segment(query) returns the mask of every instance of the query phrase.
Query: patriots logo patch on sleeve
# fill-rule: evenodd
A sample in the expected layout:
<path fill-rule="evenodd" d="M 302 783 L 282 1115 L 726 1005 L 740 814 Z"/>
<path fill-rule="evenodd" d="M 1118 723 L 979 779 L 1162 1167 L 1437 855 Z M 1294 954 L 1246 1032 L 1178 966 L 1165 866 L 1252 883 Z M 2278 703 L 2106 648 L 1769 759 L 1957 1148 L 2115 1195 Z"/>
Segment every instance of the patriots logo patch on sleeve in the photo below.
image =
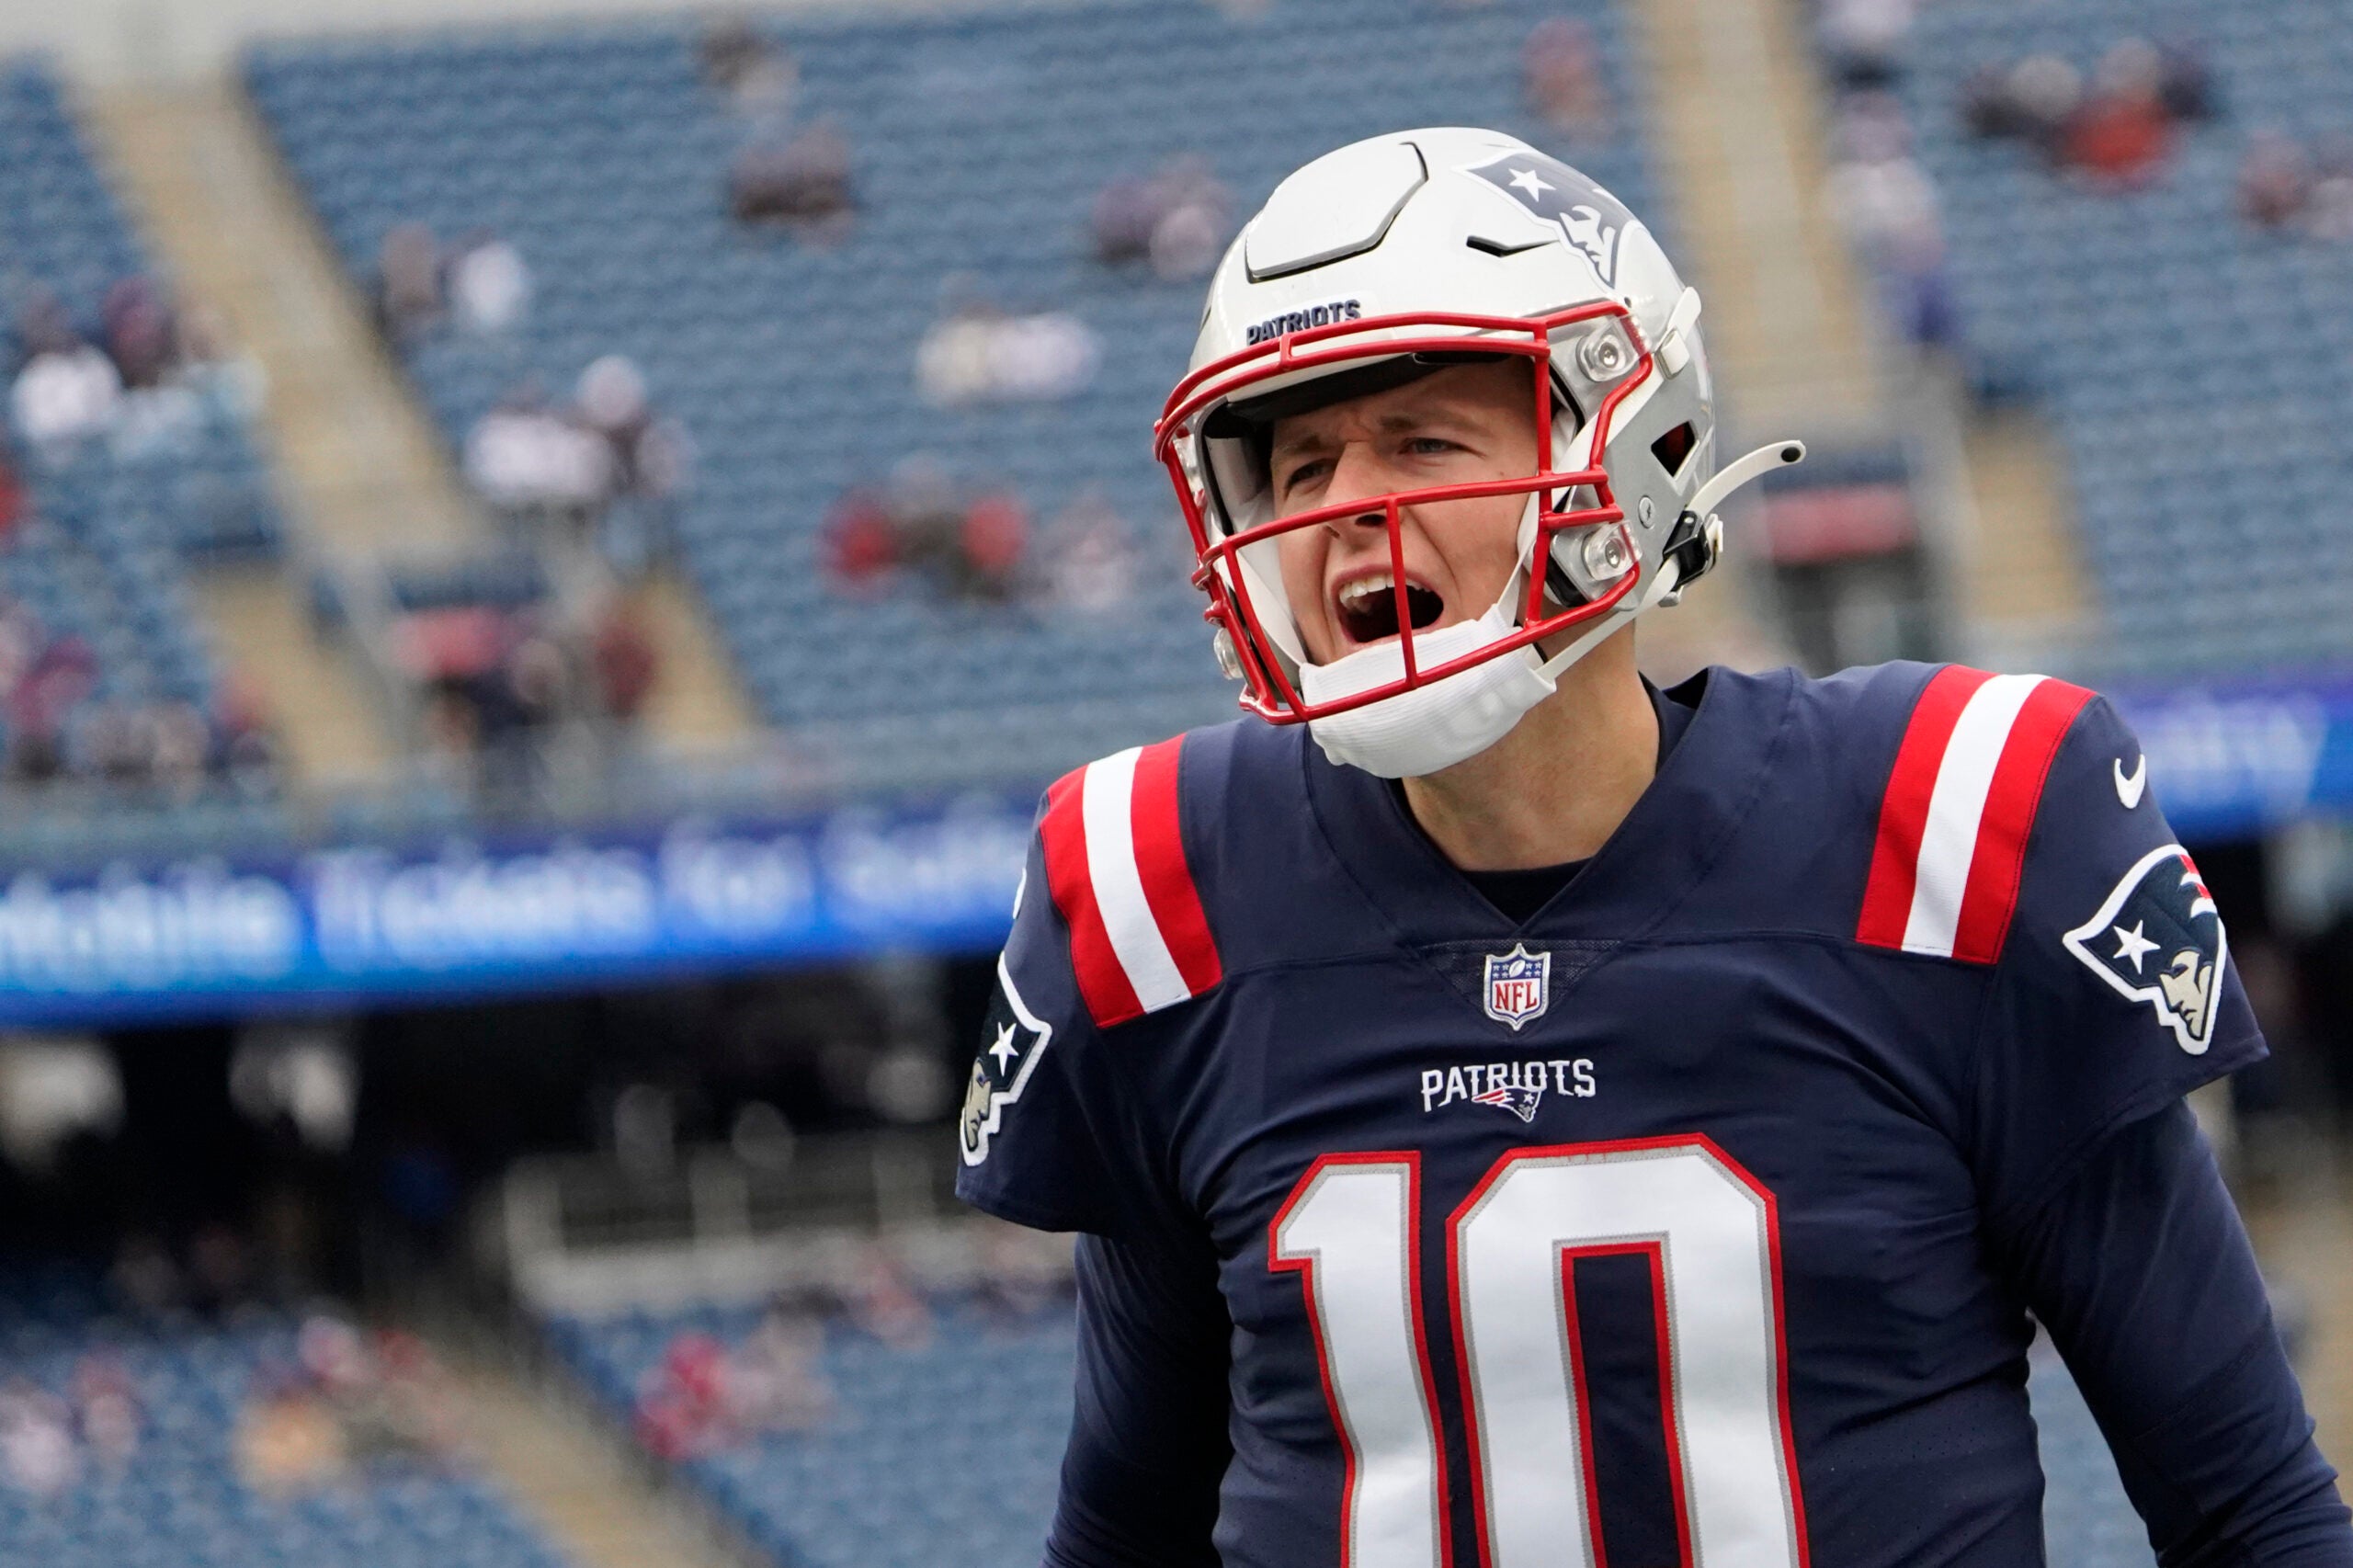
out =
<path fill-rule="evenodd" d="M 2150 1006 L 2186 1053 L 2202 1055 L 2211 1044 L 2227 952 L 2226 937 L 2214 903 L 2188 853 L 2177 843 L 2153 850 L 2128 870 L 2089 921 L 2064 935 L 2064 946 L 2120 995 Z"/>
<path fill-rule="evenodd" d="M 980 1051 L 975 1060 L 960 1119 L 960 1145 L 964 1164 L 977 1166 L 986 1158 L 992 1140 L 1001 1125 L 1006 1107 L 1017 1100 L 1051 1039 L 1051 1027 L 1032 1014 L 1021 999 L 1001 956 L 997 967 L 997 985 L 985 1018 Z"/>

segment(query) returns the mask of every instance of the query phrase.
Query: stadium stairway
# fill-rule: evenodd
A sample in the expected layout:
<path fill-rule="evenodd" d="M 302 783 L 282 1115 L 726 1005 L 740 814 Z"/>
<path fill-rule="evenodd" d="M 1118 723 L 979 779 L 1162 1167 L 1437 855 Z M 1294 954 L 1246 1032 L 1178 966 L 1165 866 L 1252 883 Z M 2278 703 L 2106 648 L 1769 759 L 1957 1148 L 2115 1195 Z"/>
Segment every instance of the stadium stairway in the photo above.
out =
<path fill-rule="evenodd" d="M 234 85 L 222 79 L 182 86 L 120 85 L 91 96 L 90 119 L 147 231 L 187 290 L 223 312 L 235 340 L 257 356 L 270 380 L 267 419 L 294 517 L 293 561 L 313 570 L 394 554 L 406 562 L 486 549 L 489 530 L 459 479 L 450 455 L 374 333 L 368 311 L 320 235 Z M 389 708 L 356 657 L 323 649 L 308 631 L 303 572 L 225 576 L 206 596 L 222 647 L 266 683 L 301 778 L 332 781 L 378 771 L 395 747 Z M 654 738 L 667 749 L 722 750 L 748 741 L 754 725 L 731 668 L 688 596 L 659 578 L 640 591 L 639 610 L 656 645 L 663 674 L 645 717 Z"/>
<path fill-rule="evenodd" d="M 1792 432 L 1822 444 L 1884 445 L 1896 432 L 1889 415 L 1904 401 L 1922 414 L 1945 407 L 1950 439 L 1919 457 L 1949 525 L 1938 532 L 1944 585 L 1961 612 L 1961 656 L 2001 666 L 2044 658 L 2079 625 L 2086 602 L 2063 474 L 2042 421 L 2019 414 L 1970 415 L 1961 395 L 1931 375 L 1915 386 L 1879 341 L 1870 283 L 1820 199 L 1829 174 L 1824 92 L 1809 45 L 1803 0 L 1664 0 L 1628 11 L 1642 28 L 1654 104 L 1674 108 L 1657 115 L 1652 134 L 1696 278 L 1708 301 L 1706 333 L 1721 381 L 1735 390 L 1737 434 L 1758 439 Z"/>
<path fill-rule="evenodd" d="M 677 1505 L 646 1479 L 646 1471 L 624 1459 L 623 1449 L 576 1411 L 564 1409 L 513 1375 L 447 1345 L 438 1346 L 458 1377 L 469 1429 L 479 1442 L 479 1460 L 529 1517 L 563 1549 L 568 1561 L 578 1568 L 738 1568 L 740 1562 L 688 1519 Z"/>

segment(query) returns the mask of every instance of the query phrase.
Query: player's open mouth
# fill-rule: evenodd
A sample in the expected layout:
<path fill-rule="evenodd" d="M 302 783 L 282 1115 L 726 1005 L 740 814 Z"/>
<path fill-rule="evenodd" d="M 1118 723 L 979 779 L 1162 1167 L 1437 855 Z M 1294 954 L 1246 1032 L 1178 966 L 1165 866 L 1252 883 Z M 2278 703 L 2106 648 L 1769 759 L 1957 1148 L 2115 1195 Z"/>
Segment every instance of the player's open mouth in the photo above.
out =
<path fill-rule="evenodd" d="M 1399 634 L 1397 598 L 1392 574 L 1381 571 L 1346 580 L 1334 590 L 1335 613 L 1342 631 L 1356 646 L 1369 645 Z M 1436 591 L 1408 576 L 1406 583 L 1405 606 L 1412 629 L 1418 631 L 1431 626 L 1444 612 L 1444 600 Z"/>

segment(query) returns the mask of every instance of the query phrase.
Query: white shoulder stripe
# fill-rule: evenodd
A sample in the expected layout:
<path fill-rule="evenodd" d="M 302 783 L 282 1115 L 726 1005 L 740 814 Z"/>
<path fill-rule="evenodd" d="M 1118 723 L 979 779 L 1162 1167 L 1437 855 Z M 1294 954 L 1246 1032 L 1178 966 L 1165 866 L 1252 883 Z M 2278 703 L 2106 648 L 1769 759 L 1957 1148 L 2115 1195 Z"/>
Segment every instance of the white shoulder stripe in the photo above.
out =
<path fill-rule="evenodd" d="M 1110 947 L 1144 1011 L 1151 1012 L 1187 999 L 1191 994 L 1170 951 L 1146 898 L 1135 850 L 1132 818 L 1135 769 L 1141 748 L 1131 748 L 1088 765 L 1083 775 L 1081 806 L 1089 880 Z"/>
<path fill-rule="evenodd" d="M 1941 758 L 1931 796 L 1916 864 L 1916 874 L 1902 948 L 1913 952 L 1951 957 L 1986 800 L 2008 736 L 2025 702 L 2044 676 L 1997 676 L 1981 685 L 1965 704 Z"/>

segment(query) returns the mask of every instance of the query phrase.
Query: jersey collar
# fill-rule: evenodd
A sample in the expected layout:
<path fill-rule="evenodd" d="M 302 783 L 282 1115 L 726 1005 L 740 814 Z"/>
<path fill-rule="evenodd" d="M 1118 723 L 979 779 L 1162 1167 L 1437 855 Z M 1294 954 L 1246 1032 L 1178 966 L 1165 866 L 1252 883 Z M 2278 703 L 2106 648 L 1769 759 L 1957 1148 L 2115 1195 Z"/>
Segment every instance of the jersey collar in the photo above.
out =
<path fill-rule="evenodd" d="M 1567 941 L 1619 941 L 1644 936 L 1658 927 L 1702 881 L 1761 790 L 1768 763 L 1787 721 L 1797 676 L 1788 669 L 1752 677 L 1720 668 L 1704 672 L 1676 690 L 1679 699 L 1697 708 L 1686 731 L 1618 829 L 1570 883 L 1523 924 L 1516 924 L 1493 906 L 1428 839 L 1387 782 L 1355 767 L 1332 764 L 1313 744 L 1299 747 L 1309 802 L 1325 843 L 1352 885 L 1409 947 L 1529 937 Z"/>

